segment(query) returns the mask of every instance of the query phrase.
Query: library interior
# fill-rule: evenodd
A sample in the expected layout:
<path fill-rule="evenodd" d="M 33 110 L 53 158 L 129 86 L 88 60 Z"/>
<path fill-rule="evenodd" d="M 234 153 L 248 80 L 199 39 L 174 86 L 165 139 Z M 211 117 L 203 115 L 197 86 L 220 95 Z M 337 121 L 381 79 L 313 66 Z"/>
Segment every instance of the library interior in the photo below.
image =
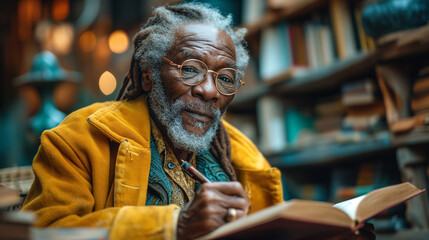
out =
<path fill-rule="evenodd" d="M 169 0 L 18 0 L 0 2 L 0 22 L 1 26 L 0 51 L 1 96 L 0 111 L 0 225 L 0 239 L 109 239 L 108 230 L 100 228 L 79 228 L 56 231 L 33 230 L 38 217 L 33 213 L 20 210 L 35 178 L 32 166 L 34 157 L 38 151 L 42 132 L 56 127 L 72 112 L 97 102 L 114 101 L 129 70 L 134 51 L 133 37 L 153 14 L 153 9 L 160 6 L 194 2 L 206 4 L 217 9 L 223 15 L 231 14 L 233 27 L 248 29 L 245 38 L 250 63 L 243 73 L 243 84 L 228 107 L 222 118 L 241 132 L 253 142 L 271 166 L 280 169 L 283 199 L 287 202 L 298 199 L 330 203 L 334 204 L 362 196 L 381 188 L 408 182 L 420 189 L 429 188 L 429 0 L 207 0 L 191 1 Z M 426 191 L 408 200 L 388 207 L 366 221 L 373 225 L 377 239 L 429 239 L 429 197 Z M 77 238 L 61 238 L 72 235 Z"/>

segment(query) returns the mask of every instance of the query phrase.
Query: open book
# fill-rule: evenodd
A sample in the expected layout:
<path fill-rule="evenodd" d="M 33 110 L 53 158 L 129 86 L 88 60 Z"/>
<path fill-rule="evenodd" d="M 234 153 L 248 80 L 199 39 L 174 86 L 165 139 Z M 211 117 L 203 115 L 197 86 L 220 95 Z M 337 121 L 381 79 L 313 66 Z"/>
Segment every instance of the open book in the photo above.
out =
<path fill-rule="evenodd" d="M 403 183 L 386 187 L 375 190 L 365 195 L 333 205 L 329 203 L 303 200 L 293 200 L 276 205 L 263 210 L 222 226 L 209 234 L 198 239 L 286 239 L 290 240 L 297 239 L 321 239 L 339 235 L 351 231 L 355 231 L 362 227 L 365 221 L 374 216 L 411 198 L 424 192 L 425 190 L 421 190 L 409 183 Z"/>

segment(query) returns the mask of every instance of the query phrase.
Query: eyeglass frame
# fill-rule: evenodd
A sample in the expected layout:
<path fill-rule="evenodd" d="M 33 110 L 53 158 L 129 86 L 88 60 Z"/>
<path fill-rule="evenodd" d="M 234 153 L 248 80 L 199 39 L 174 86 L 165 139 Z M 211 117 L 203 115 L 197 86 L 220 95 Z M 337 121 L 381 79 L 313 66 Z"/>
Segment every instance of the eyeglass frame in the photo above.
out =
<path fill-rule="evenodd" d="M 190 86 L 196 86 L 202 83 L 207 79 L 207 75 L 211 72 L 216 74 L 215 81 L 215 85 L 218 92 L 223 95 L 228 96 L 235 95 L 238 91 L 245 83 L 242 79 L 244 79 L 243 74 L 242 76 L 241 72 L 236 69 L 232 68 L 223 68 L 219 70 L 219 72 L 217 72 L 208 68 L 207 63 L 206 65 L 203 61 L 196 59 L 189 59 L 185 60 L 182 64 L 177 64 L 165 57 L 162 57 L 162 59 L 171 65 L 177 67 L 179 70 L 179 76 L 181 80 L 185 85 Z M 181 72 L 183 66 L 187 61 L 191 61 L 194 60 L 204 64 L 207 70 L 207 74 L 202 81 L 196 84 L 191 84 L 186 82 L 182 79 Z M 237 72 L 241 77 L 240 81 L 240 85 L 236 91 L 232 93 L 228 94 L 224 93 L 220 91 L 218 85 L 218 81 L 217 79 L 220 72 L 224 70 L 228 70 L 226 69 L 231 69 Z"/>

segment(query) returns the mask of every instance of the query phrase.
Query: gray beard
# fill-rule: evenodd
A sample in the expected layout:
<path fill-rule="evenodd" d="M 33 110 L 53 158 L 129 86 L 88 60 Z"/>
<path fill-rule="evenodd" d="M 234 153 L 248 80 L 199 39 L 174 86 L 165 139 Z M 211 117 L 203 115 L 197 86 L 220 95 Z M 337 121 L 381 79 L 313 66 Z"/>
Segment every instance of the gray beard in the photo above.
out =
<path fill-rule="evenodd" d="M 170 141 L 174 145 L 173 147 L 197 154 L 210 149 L 211 143 L 216 133 L 222 117 L 222 113 L 219 109 L 215 109 L 212 105 L 199 99 L 198 99 L 193 103 L 187 103 L 180 99 L 175 100 L 174 104 L 169 104 L 164 88 L 161 82 L 159 71 L 152 71 L 153 85 L 151 91 L 148 95 L 149 106 L 157 121 L 164 126 Z M 181 112 L 185 109 L 202 109 L 210 111 L 213 116 L 211 124 L 206 132 L 201 135 L 192 133 L 184 128 Z M 195 121 L 192 123 L 198 128 L 202 130 L 206 127 L 206 123 Z"/>

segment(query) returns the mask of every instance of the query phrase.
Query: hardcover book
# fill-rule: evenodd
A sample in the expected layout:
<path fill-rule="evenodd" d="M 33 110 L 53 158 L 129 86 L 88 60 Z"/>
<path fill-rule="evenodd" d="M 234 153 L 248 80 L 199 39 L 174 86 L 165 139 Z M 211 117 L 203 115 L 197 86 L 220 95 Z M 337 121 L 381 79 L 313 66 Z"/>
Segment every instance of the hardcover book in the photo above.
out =
<path fill-rule="evenodd" d="M 357 231 L 364 225 L 365 221 L 375 216 L 380 213 L 424 192 L 408 182 L 377 189 L 365 195 L 342 202 L 334 205 L 329 203 L 304 200 L 293 200 L 276 205 L 230 223 L 224 225 L 199 239 L 284 239 L 292 240 L 299 239 L 322 239 L 336 236 L 350 232 Z"/>

